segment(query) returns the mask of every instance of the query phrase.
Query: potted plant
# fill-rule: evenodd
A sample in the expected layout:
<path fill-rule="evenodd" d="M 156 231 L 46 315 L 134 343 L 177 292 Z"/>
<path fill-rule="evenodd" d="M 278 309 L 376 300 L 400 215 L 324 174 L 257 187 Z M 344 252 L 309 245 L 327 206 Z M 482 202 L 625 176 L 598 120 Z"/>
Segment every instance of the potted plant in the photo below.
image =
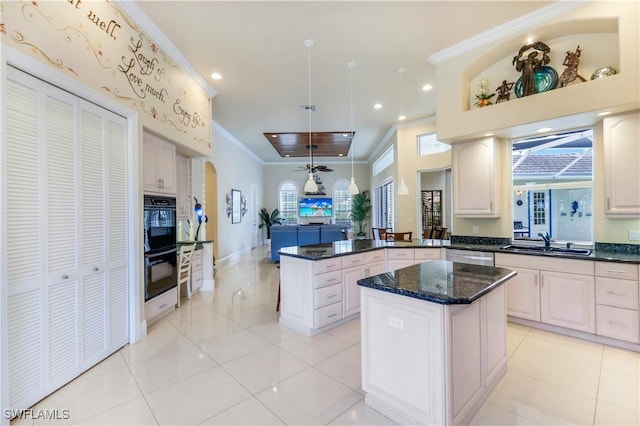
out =
<path fill-rule="evenodd" d="M 266 227 L 267 233 L 267 240 L 271 240 L 270 233 L 270 228 L 275 224 L 282 224 L 285 219 L 280 217 L 280 213 L 278 209 L 274 209 L 270 214 L 267 209 L 263 207 L 260 211 L 259 215 L 261 222 L 259 226 L 259 229 Z"/>
<path fill-rule="evenodd" d="M 351 219 L 357 223 L 357 231 L 356 236 L 361 237 L 366 236 L 365 225 L 365 221 L 372 207 L 369 200 L 368 191 L 363 191 L 353 196 L 352 201 L 352 206 Z"/>

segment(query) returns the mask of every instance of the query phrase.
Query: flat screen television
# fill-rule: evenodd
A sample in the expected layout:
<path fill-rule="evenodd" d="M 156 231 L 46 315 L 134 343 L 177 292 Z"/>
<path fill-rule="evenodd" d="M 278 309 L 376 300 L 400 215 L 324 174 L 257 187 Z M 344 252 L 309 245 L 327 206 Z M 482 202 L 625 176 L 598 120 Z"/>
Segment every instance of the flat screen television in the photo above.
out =
<path fill-rule="evenodd" d="M 299 198 L 299 213 L 300 217 L 332 217 L 332 198 L 324 197 L 316 197 L 314 198 Z"/>

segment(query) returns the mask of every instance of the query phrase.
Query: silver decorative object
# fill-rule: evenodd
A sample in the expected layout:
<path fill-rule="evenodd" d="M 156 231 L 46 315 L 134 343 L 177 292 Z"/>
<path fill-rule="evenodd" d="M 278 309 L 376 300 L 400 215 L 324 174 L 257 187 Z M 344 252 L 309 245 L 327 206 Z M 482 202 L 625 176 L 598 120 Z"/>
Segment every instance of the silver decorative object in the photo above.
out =
<path fill-rule="evenodd" d="M 617 74 L 617 73 L 616 69 L 610 66 L 606 66 L 598 69 L 592 74 L 591 79 L 592 80 L 598 79 L 611 76 Z"/>

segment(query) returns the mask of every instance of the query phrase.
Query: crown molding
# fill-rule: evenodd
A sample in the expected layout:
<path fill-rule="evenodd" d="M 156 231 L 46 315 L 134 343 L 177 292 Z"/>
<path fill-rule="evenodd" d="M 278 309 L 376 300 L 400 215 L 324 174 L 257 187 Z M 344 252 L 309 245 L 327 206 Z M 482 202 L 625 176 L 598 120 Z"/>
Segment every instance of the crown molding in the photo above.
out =
<path fill-rule="evenodd" d="M 198 82 L 210 97 L 217 96 L 217 91 L 200 75 L 186 58 L 160 29 L 137 5 L 134 1 L 126 0 L 116 0 L 115 3 L 132 18 L 149 37 L 158 44 L 159 47 Z"/>
<path fill-rule="evenodd" d="M 428 61 L 436 66 L 445 61 L 465 53 L 472 51 L 488 44 L 507 39 L 535 27 L 545 23 L 550 19 L 584 6 L 588 2 L 578 1 L 559 1 L 551 4 L 540 9 L 500 25 L 493 28 L 431 55 L 428 57 Z"/>
<path fill-rule="evenodd" d="M 242 151 L 260 164 L 264 165 L 266 163 L 245 145 L 241 142 L 227 130 L 214 120 L 211 121 L 212 126 L 212 130 L 218 132 L 235 145 Z M 216 139 L 212 137 L 213 141 Z"/>

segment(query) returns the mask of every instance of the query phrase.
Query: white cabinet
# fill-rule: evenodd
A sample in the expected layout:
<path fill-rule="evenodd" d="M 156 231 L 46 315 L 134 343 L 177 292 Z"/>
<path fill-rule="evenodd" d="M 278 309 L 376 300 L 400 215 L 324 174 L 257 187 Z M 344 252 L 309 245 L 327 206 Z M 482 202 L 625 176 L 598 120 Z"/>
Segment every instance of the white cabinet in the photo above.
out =
<path fill-rule="evenodd" d="M 143 183 L 145 193 L 154 193 L 172 195 L 176 195 L 176 149 L 175 145 L 155 135 L 145 132 L 143 135 Z"/>
<path fill-rule="evenodd" d="M 499 179 L 498 144 L 492 137 L 476 141 L 453 144 L 452 150 L 453 213 L 456 217 L 499 217 L 498 183 Z"/>
<path fill-rule="evenodd" d="M 540 271 L 541 305 L 540 318 L 541 322 L 590 333 L 595 333 L 595 288 L 593 275 L 584 275 L 550 271 Z"/>
<path fill-rule="evenodd" d="M 640 113 L 637 111 L 630 113 L 616 116 L 608 117 L 603 120 L 604 145 L 605 213 L 608 217 L 633 217 L 637 218 L 640 213 L 640 169 L 637 162 L 640 157 L 640 145 L 639 141 L 640 127 Z"/>
<path fill-rule="evenodd" d="M 496 253 L 495 258 L 496 266 L 516 270 L 518 274 L 507 283 L 507 314 L 511 316 L 591 333 L 595 333 L 595 298 L 594 261 Z"/>
<path fill-rule="evenodd" d="M 193 252 L 191 263 L 191 293 L 199 291 L 202 286 L 203 282 L 203 250 L 199 249 Z"/>
<path fill-rule="evenodd" d="M 28 408 L 126 344 L 129 337 L 129 317 L 128 270 L 129 254 L 127 215 L 128 152 L 126 119 L 8 66 L 6 92 L 6 150 L 0 167 L 6 175 L 6 217 L 7 231 L 2 240 L 7 258 L 1 279 L 5 279 L 7 292 L 6 334 L 7 346 L 8 381 L 11 409 Z"/>
<path fill-rule="evenodd" d="M 640 343 L 639 298 L 638 265 L 607 262 L 596 262 L 595 268 L 596 292 L 596 334 L 634 343 Z"/>
<path fill-rule="evenodd" d="M 391 272 L 395 270 L 403 268 L 414 264 L 414 248 L 391 248 L 387 250 L 387 272 Z"/>
<path fill-rule="evenodd" d="M 364 278 L 364 268 L 361 266 L 344 269 L 343 272 L 344 299 L 343 302 L 344 316 L 346 317 L 360 312 L 360 288 L 357 283 L 358 280 Z"/>
<path fill-rule="evenodd" d="M 178 218 L 189 218 L 191 215 L 191 186 L 190 159 L 182 155 L 178 154 L 176 156 L 176 180 L 177 184 L 176 205 L 176 213 Z"/>

